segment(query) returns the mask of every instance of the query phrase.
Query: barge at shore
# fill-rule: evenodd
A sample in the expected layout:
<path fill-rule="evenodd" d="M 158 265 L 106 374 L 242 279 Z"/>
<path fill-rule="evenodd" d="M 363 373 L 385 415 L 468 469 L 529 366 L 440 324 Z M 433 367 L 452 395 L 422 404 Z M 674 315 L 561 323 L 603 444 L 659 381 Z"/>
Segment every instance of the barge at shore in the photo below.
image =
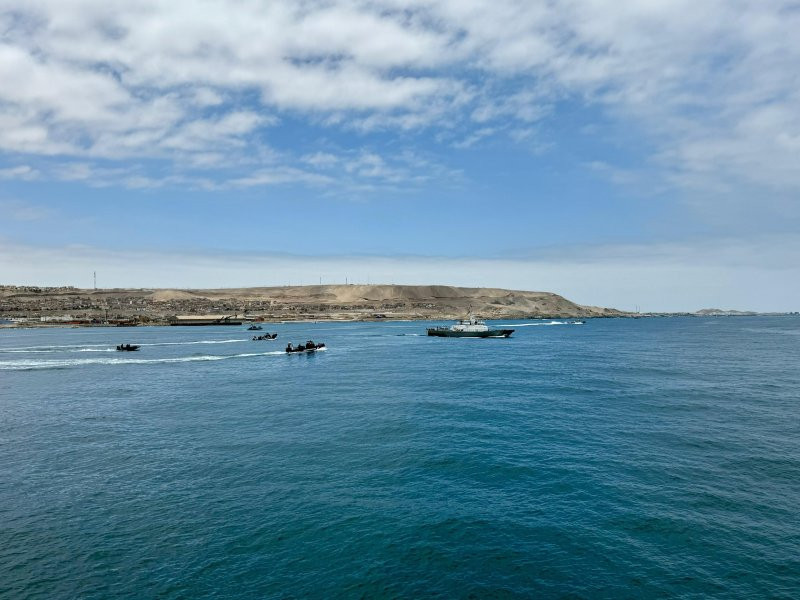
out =
<path fill-rule="evenodd" d="M 218 316 L 178 316 L 170 320 L 169 324 L 173 326 L 206 326 L 229 325 L 243 325 L 243 320 L 230 316 Z"/>

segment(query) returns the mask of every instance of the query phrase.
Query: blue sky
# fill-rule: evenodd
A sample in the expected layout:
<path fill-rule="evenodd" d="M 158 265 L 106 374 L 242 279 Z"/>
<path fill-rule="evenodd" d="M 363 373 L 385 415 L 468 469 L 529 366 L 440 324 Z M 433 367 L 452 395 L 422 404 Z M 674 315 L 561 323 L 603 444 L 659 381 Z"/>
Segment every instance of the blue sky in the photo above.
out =
<path fill-rule="evenodd" d="M 794 41 L 800 14 L 789 2 L 585 1 L 532 2 L 461 0 L 155 3 L 134 0 L 121 6 L 90 0 L 0 2 L 0 283 L 90 285 L 92 270 L 105 286 L 212 287 L 355 281 L 495 286 L 554 291 L 581 303 L 653 310 L 687 310 L 710 306 L 772 310 L 797 310 L 800 209 L 800 43 Z"/>

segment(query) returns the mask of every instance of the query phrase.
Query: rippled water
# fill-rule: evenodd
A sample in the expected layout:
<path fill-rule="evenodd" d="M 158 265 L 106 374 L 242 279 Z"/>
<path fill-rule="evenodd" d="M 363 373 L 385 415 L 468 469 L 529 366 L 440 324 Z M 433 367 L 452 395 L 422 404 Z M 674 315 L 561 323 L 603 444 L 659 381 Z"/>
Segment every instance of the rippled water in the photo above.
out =
<path fill-rule="evenodd" d="M 791 317 L 591 320 L 580 326 L 548 321 L 517 323 L 511 340 L 425 338 L 423 323 L 269 325 L 279 340 L 254 342 L 243 328 L 180 328 L 0 330 L 0 598 L 388 597 L 800 597 L 800 319 Z M 284 345 L 310 338 L 328 343 L 328 351 L 308 356 L 282 354 Z M 116 353 L 112 347 L 121 342 L 142 343 L 139 353 Z"/>

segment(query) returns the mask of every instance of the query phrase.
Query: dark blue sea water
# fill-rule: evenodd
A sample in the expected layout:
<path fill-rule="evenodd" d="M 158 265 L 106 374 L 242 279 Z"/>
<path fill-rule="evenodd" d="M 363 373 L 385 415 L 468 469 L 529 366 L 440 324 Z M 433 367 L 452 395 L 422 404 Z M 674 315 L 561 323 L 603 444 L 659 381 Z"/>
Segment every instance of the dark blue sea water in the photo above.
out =
<path fill-rule="evenodd" d="M 424 337 L 425 323 L 269 325 L 280 337 L 275 342 L 253 342 L 244 328 L 177 328 L 0 330 L 0 598 L 472 598 L 559 597 L 584 598 L 800 598 L 800 317 L 745 317 L 588 320 L 584 326 L 520 322 L 512 339 L 445 339 Z M 281 354 L 284 344 L 309 339 L 327 342 L 328 350 L 311 356 Z M 143 343 L 138 353 L 116 353 L 112 347 L 120 342 Z"/>

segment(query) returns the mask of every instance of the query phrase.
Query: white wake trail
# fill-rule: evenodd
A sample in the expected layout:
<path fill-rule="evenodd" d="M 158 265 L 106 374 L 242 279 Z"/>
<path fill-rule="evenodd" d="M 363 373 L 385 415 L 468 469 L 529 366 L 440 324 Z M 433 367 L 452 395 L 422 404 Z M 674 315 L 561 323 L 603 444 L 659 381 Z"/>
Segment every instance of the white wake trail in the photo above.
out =
<path fill-rule="evenodd" d="M 585 323 L 581 322 L 557 321 L 553 321 L 540 323 L 522 323 L 502 324 L 503 327 L 518 327 L 541 326 L 569 325 L 581 325 Z"/>
<path fill-rule="evenodd" d="M 286 354 L 282 351 L 272 351 L 260 353 L 247 353 L 228 355 L 206 355 L 182 357 L 174 357 L 147 359 L 122 357 L 116 358 L 93 358 L 71 359 L 1 361 L 0 362 L 0 370 L 28 370 L 76 367 L 92 365 L 129 365 L 134 364 L 139 365 L 213 361 L 262 356 L 276 356 Z"/>

